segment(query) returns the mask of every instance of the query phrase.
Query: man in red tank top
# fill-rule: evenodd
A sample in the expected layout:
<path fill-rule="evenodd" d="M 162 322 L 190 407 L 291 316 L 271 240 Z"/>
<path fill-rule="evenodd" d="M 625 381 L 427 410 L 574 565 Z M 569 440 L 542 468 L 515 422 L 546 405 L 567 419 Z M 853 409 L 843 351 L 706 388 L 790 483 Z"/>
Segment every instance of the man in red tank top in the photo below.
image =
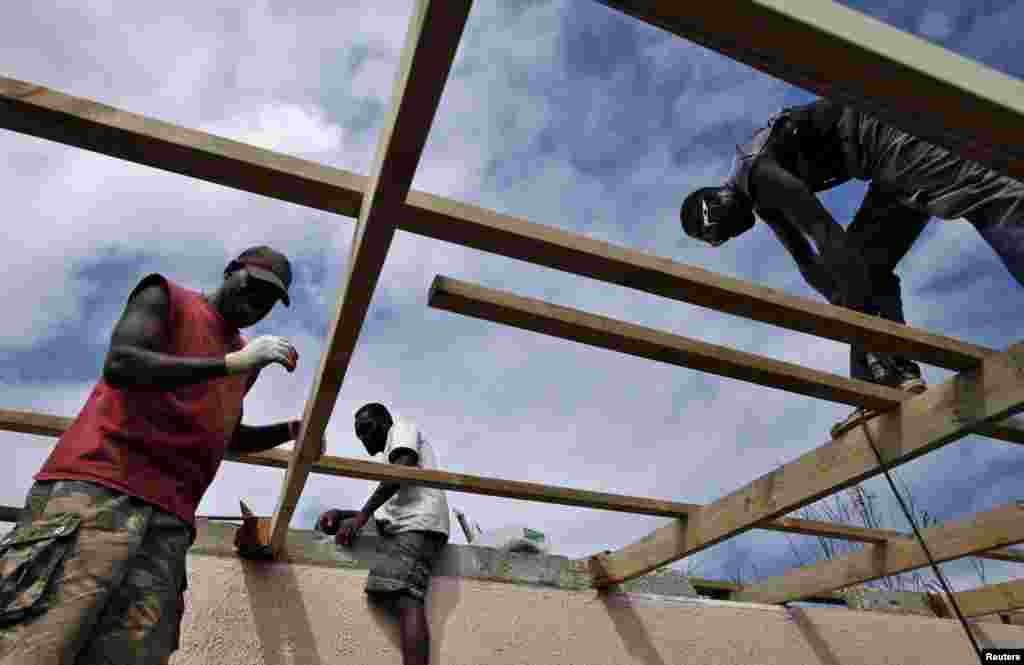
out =
<path fill-rule="evenodd" d="M 297 437 L 299 420 L 258 427 L 242 425 L 242 401 L 262 368 L 276 362 L 292 372 L 299 358 L 293 346 L 281 336 L 260 336 L 247 343 L 238 331 L 263 319 L 280 299 L 288 307 L 291 267 L 286 257 L 267 246 L 249 248 L 225 268 L 223 283 L 210 295 L 188 290 L 155 273 L 144 278 L 129 296 L 124 313 L 114 328 L 102 375 L 83 408 L 35 477 L 20 523 L 0 544 L 0 665 L 121 662 L 162 664 L 177 647 L 185 576 L 185 555 L 193 540 L 195 511 L 227 451 L 251 452 L 269 449 Z"/>

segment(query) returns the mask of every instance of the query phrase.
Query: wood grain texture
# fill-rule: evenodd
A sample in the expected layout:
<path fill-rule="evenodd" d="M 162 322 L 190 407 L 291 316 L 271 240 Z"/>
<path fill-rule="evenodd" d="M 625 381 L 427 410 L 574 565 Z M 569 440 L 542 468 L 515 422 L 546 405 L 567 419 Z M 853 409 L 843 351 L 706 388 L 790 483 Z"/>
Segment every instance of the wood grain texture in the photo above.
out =
<path fill-rule="evenodd" d="M 465 474 L 417 469 L 365 461 L 358 459 L 325 455 L 311 466 L 311 472 L 339 477 L 379 481 L 412 481 L 438 489 L 636 514 L 675 518 L 686 517 L 702 509 L 705 505 L 664 500 Z M 855 542 L 882 543 L 895 539 L 910 539 L 909 535 L 896 531 L 872 529 L 803 518 L 782 517 L 760 524 L 758 528 L 781 532 L 831 538 Z M 71 418 L 22 411 L 0 410 L 0 430 L 19 432 L 57 437 L 70 425 Z M 267 451 L 243 454 L 227 452 L 225 461 L 275 468 L 287 469 L 292 456 L 287 450 L 272 449 Z M 1024 554 L 1008 547 L 983 553 L 982 557 L 1011 561 L 1024 561 Z"/>
<path fill-rule="evenodd" d="M 925 552 L 915 540 L 903 542 L 891 542 L 884 545 L 869 545 L 857 552 L 788 571 L 782 575 L 750 585 L 733 595 L 733 600 L 750 602 L 779 603 L 802 599 L 841 588 L 924 567 L 929 565 Z M 1024 501 L 1004 506 L 954 522 L 923 529 L 921 534 L 937 564 L 996 547 L 1003 547 L 1024 541 Z"/>
<path fill-rule="evenodd" d="M 303 416 L 302 427 L 273 519 L 271 546 L 276 556 L 283 550 L 290 522 L 334 407 L 397 225 L 396 208 L 407 196 L 443 91 L 472 4 L 471 0 L 417 0 L 408 31 L 393 94 L 392 108 L 379 138 L 372 179 L 361 207 L 354 235 L 345 284 L 337 305 L 324 353 Z"/>
<path fill-rule="evenodd" d="M 895 126 L 1020 179 L 1024 178 L 1024 83 L 873 18 L 828 0 L 729 0 L 711 3 L 682 3 L 672 0 L 599 0 L 605 4 L 783 80 L 833 100 L 870 112 Z"/>
<path fill-rule="evenodd" d="M 401 230 L 548 267 L 778 326 L 843 342 L 861 342 L 866 348 L 900 353 L 911 358 L 956 371 L 972 368 L 993 350 L 783 292 L 508 215 L 412 190 L 392 212 Z M 372 185 L 369 178 L 131 113 L 18 80 L 0 77 L 0 127 L 150 166 L 349 217 L 358 217 L 364 193 Z"/>
<path fill-rule="evenodd" d="M 857 428 L 742 487 L 687 518 L 659 528 L 641 540 L 609 554 L 596 554 L 589 561 L 602 584 L 619 583 L 701 550 L 766 521 L 791 512 L 817 500 L 947 444 L 967 434 L 978 425 L 1024 410 L 1024 350 L 1017 344 L 1007 352 L 987 358 L 978 369 L 958 375 Z M 884 464 L 879 465 L 870 441 L 878 448 Z"/>

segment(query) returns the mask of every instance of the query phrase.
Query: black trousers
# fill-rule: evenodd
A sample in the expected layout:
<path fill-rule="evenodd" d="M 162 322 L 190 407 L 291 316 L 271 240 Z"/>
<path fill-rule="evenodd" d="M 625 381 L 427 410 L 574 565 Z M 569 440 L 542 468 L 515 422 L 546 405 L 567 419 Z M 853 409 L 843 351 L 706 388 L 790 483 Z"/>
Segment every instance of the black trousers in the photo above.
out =
<path fill-rule="evenodd" d="M 900 279 L 895 273 L 895 267 L 912 246 L 931 218 L 928 214 L 907 207 L 900 202 L 900 197 L 873 183 L 870 187 L 853 221 L 847 228 L 847 237 L 852 246 L 859 249 L 868 264 L 872 283 L 872 292 L 868 306 L 871 313 L 894 322 L 906 323 L 902 303 Z M 865 349 L 855 344 L 850 348 L 850 372 L 853 379 L 871 380 L 871 374 L 868 368 Z"/>
<path fill-rule="evenodd" d="M 976 162 L 964 159 L 945 149 L 913 136 L 882 122 L 870 115 L 846 107 L 839 120 L 840 149 L 849 176 L 868 181 L 895 194 L 908 206 L 940 219 L 966 218 L 996 253 L 1019 284 L 1024 285 L 1024 183 L 996 172 Z"/>

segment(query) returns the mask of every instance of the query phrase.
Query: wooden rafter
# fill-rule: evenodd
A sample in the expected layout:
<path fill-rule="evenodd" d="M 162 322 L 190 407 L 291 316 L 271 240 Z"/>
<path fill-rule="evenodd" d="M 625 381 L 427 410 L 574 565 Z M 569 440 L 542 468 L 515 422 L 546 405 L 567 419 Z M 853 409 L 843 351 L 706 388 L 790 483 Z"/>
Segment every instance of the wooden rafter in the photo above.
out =
<path fill-rule="evenodd" d="M 884 545 L 867 545 L 860 551 L 792 570 L 776 577 L 748 586 L 734 595 L 733 599 L 739 601 L 779 603 L 802 599 L 845 587 L 928 566 L 929 562 L 924 550 L 915 540 L 903 542 L 891 542 Z M 1013 503 L 951 523 L 923 529 L 921 534 L 937 564 L 996 547 L 1003 547 L 1024 541 L 1024 503 Z"/>
<path fill-rule="evenodd" d="M 966 617 L 975 617 L 1024 609 L 1024 580 L 1018 579 L 959 592 L 953 594 L 962 614 Z M 941 597 L 940 601 L 948 610 L 948 616 L 956 616 L 945 597 Z"/>
<path fill-rule="evenodd" d="M 376 481 L 409 481 L 445 490 L 637 514 L 676 518 L 684 518 L 704 508 L 701 504 L 685 503 L 494 478 L 448 472 L 410 468 L 336 456 L 325 456 L 311 466 L 311 472 L 327 475 Z M 757 528 L 781 532 L 876 544 L 896 540 L 906 540 L 911 537 L 897 531 L 872 529 L 803 518 L 782 517 L 760 524 Z M 0 409 L 0 431 L 12 431 L 58 438 L 70 425 L 72 418 L 29 412 Z M 273 468 L 288 468 L 291 454 L 280 449 L 244 454 L 227 452 L 225 460 Z M 983 553 L 984 558 L 1024 563 L 1024 553 L 1007 547 Z"/>
<path fill-rule="evenodd" d="M 1005 353 L 987 358 L 977 370 L 961 373 L 858 427 L 705 507 L 695 515 L 661 527 L 639 541 L 614 552 L 592 556 L 589 561 L 600 585 L 622 582 L 706 548 L 778 516 L 783 515 L 956 440 L 979 424 L 1024 410 L 1024 383 L 1020 367 L 1024 367 L 1024 350 L 1018 344 Z M 882 454 L 883 464 L 879 466 L 871 442 Z"/>
<path fill-rule="evenodd" d="M 970 369 L 994 350 L 753 284 L 666 259 L 448 199 L 413 191 L 393 213 L 401 230 L 611 283 L 758 321 L 843 342 L 859 342 L 868 348 L 890 351 L 955 371 Z M 370 185 L 369 178 L 131 113 L 13 79 L 0 77 L 0 127 L 290 202 L 351 217 L 358 216 L 363 194 Z"/>
<path fill-rule="evenodd" d="M 433 307 L 607 349 L 836 402 L 884 411 L 895 407 L 912 396 L 906 392 L 807 368 L 797 365 L 621 321 L 443 276 L 437 275 L 431 286 L 427 304 Z M 1022 430 L 1008 423 L 979 426 L 975 432 L 1021 444 Z"/>
<path fill-rule="evenodd" d="M 1024 83 L 830 0 L 731 0 L 709 3 L 682 3 L 675 0 L 599 0 L 605 4 L 793 84 L 876 115 L 894 125 L 1020 179 L 1024 177 Z"/>
<path fill-rule="evenodd" d="M 886 410 L 897 406 L 911 395 L 899 390 L 836 375 L 694 339 L 502 291 L 439 275 L 433 281 L 427 302 L 432 307 L 623 353 L 844 404 Z"/>
<path fill-rule="evenodd" d="M 472 4 L 471 0 L 417 0 L 400 62 L 390 114 L 382 129 L 371 182 L 362 203 L 354 235 L 347 277 L 303 419 L 303 427 L 290 462 L 271 528 L 272 549 L 276 555 L 283 550 L 289 524 L 329 420 L 396 228 L 396 211 L 408 193 L 449 73 Z"/>

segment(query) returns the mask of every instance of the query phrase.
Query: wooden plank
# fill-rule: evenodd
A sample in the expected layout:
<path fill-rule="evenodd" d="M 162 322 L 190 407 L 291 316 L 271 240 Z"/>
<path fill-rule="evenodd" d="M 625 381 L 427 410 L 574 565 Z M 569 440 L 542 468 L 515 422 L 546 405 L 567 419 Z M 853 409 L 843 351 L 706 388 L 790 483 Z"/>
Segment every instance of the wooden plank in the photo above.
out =
<path fill-rule="evenodd" d="M 612 553 L 594 555 L 589 561 L 602 585 L 621 582 L 711 546 L 764 522 L 798 509 L 817 500 L 947 444 L 969 433 L 976 425 L 1024 411 L 1024 348 L 1016 344 L 1008 352 L 987 358 L 978 369 L 958 375 L 863 425 L 775 470 L 700 510 L 697 514 L 659 528 L 641 540 Z M 879 466 L 869 440 L 879 449 L 884 463 Z"/>
<path fill-rule="evenodd" d="M 830 0 L 730 0 L 712 3 L 681 3 L 674 0 L 599 0 L 605 4 L 783 80 L 826 97 L 870 112 L 898 127 L 1018 178 L 1024 178 L 1024 83 Z"/>
<path fill-rule="evenodd" d="M 974 367 L 994 350 L 802 297 L 797 297 L 695 267 L 473 206 L 411 191 L 400 228 L 418 234 L 643 291 L 648 293 L 793 330 L 843 342 L 860 342 L 867 347 L 899 353 L 921 361 L 958 371 Z"/>
<path fill-rule="evenodd" d="M 406 39 L 393 94 L 392 109 L 380 135 L 372 179 L 362 204 L 353 239 L 347 279 L 339 301 L 324 354 L 303 417 L 303 424 L 273 519 L 271 548 L 277 556 L 283 549 L 289 525 L 334 406 L 396 228 L 396 208 L 407 196 L 448 76 L 472 4 L 471 0 L 417 0 Z"/>
<path fill-rule="evenodd" d="M 0 127 L 144 165 L 305 206 L 349 216 L 357 216 L 366 178 L 344 171 L 203 132 L 185 128 L 11 78 L 0 77 Z"/>
<path fill-rule="evenodd" d="M 976 617 L 1022 609 L 1024 609 L 1024 580 L 1012 580 L 1007 582 L 983 586 L 978 588 L 954 593 L 954 597 L 964 617 Z M 939 600 L 948 612 L 947 616 L 955 616 L 952 607 L 943 595 Z"/>
<path fill-rule="evenodd" d="M 342 457 L 325 456 L 311 466 L 311 472 L 328 475 L 377 481 L 418 481 L 423 485 L 445 490 L 637 514 L 676 518 L 686 517 L 702 509 L 703 505 L 608 493 L 447 472 L 412 469 Z M 803 518 L 782 517 L 760 524 L 758 528 L 781 532 L 831 538 L 855 542 L 883 543 L 893 539 L 910 539 L 907 535 L 897 531 L 872 529 Z M 6 430 L 55 437 L 60 436 L 72 422 L 70 418 L 29 412 L 0 409 L 0 431 Z M 224 460 L 274 468 L 288 469 L 291 455 L 288 451 L 272 449 L 264 452 L 243 454 L 228 452 Z M 1012 561 L 1024 561 L 1024 554 L 1010 548 L 985 552 L 982 557 Z"/>
<path fill-rule="evenodd" d="M 427 304 L 436 308 L 617 351 L 836 402 L 882 410 L 889 410 L 910 397 L 906 392 L 805 368 L 792 364 L 628 323 L 438 275 L 432 283 Z M 1013 418 L 1000 423 L 979 425 L 974 433 L 1014 443 L 1024 443 L 1024 427 Z"/>
<path fill-rule="evenodd" d="M 868 348 L 896 352 L 921 361 L 958 371 L 973 367 L 993 350 L 768 288 L 496 212 L 412 190 L 393 214 L 401 230 L 627 287 L 785 328 L 847 343 L 858 341 Z M 0 77 L 0 127 L 287 201 L 348 216 L 358 216 L 363 192 L 370 186 L 369 178 L 155 120 L 16 80 Z"/>
<path fill-rule="evenodd" d="M 861 550 L 839 558 L 820 562 L 789 571 L 781 575 L 744 588 L 732 596 L 735 601 L 779 603 L 796 600 L 927 566 L 929 563 L 924 551 L 916 541 L 909 541 L 867 546 Z M 985 550 L 1024 542 L 1024 502 L 1017 502 L 954 522 L 923 529 L 922 535 L 937 564 L 966 556 Z"/>
<path fill-rule="evenodd" d="M 58 416 L 33 412 L 0 409 L 0 430 L 51 437 L 60 437 L 72 423 L 72 418 Z"/>
<path fill-rule="evenodd" d="M 794 364 L 713 344 L 593 314 L 439 275 L 434 278 L 427 301 L 432 307 L 623 353 L 835 402 L 879 410 L 894 408 L 911 396 L 903 391 L 807 368 Z"/>

